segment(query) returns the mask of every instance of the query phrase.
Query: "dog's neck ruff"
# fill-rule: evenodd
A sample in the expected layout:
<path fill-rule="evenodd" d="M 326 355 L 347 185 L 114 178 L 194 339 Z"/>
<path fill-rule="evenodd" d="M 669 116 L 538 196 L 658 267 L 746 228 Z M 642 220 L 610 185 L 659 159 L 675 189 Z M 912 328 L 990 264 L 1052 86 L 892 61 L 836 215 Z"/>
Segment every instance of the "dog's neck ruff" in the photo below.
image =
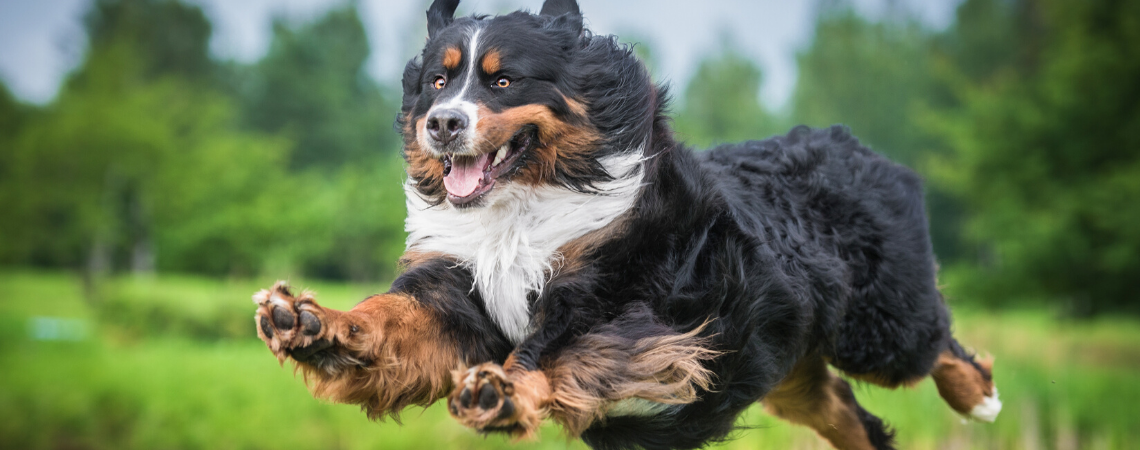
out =
<path fill-rule="evenodd" d="M 459 209 L 446 201 L 434 206 L 415 189 L 415 180 L 409 179 L 405 185 L 408 213 L 406 224 L 408 251 L 437 252 L 455 256 L 461 266 L 472 272 L 475 280 L 472 289 L 478 289 L 485 303 L 487 311 L 503 333 L 516 345 L 530 333 L 529 293 L 541 294 L 547 280 L 561 265 L 560 247 L 590 232 L 606 226 L 632 208 L 642 185 L 644 175 L 642 150 L 638 150 L 602 158 L 601 162 L 614 180 L 597 184 L 595 193 L 576 192 L 560 186 L 527 186 L 508 182 L 488 193 L 487 206 Z"/>

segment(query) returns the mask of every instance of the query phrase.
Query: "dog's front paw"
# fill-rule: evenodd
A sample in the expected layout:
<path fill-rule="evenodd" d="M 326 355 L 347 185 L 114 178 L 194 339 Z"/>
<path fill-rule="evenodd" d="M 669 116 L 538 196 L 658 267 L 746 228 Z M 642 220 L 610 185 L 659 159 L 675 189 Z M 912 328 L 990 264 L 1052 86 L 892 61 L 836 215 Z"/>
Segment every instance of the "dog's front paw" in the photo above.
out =
<path fill-rule="evenodd" d="M 362 332 L 362 324 L 352 320 L 346 313 L 325 308 L 318 305 L 310 293 L 304 292 L 295 297 L 286 283 L 280 280 L 271 289 L 259 291 L 253 295 L 253 302 L 258 305 L 255 320 L 259 336 L 282 363 L 288 357 L 331 374 L 344 367 L 367 365 L 367 361 L 362 359 L 357 351 L 350 350 L 349 345 Z"/>
<path fill-rule="evenodd" d="M 541 373 L 524 371 L 508 374 L 499 364 L 485 363 L 466 370 L 453 372 L 455 388 L 448 400 L 449 411 L 461 424 L 483 432 L 505 432 L 519 438 L 533 437 L 541 421 L 549 389 Z"/>

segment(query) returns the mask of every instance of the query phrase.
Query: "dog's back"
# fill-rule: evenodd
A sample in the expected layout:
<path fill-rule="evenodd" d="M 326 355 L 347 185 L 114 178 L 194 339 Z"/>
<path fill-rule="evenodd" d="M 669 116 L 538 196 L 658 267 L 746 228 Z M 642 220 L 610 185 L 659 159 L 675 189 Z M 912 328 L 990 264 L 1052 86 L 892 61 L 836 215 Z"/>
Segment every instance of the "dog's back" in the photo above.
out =
<path fill-rule="evenodd" d="M 934 258 L 929 238 L 920 178 L 913 172 L 861 146 L 844 126 L 818 130 L 798 126 L 785 136 L 720 146 L 703 154 L 702 167 L 718 181 L 727 206 L 744 230 L 751 230 L 763 248 L 779 255 L 784 269 L 797 279 L 812 280 L 808 288 L 816 309 L 816 345 L 836 367 L 853 374 L 875 373 L 890 383 L 899 383 L 925 375 L 950 337 L 946 332 L 949 318 L 936 287 Z"/>

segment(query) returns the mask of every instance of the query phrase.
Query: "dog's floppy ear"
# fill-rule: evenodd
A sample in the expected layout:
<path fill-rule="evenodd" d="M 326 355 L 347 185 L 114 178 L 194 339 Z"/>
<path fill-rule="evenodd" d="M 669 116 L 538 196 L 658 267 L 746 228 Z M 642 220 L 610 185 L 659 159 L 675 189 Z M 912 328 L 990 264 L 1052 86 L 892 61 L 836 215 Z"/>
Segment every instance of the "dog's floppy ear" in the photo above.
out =
<path fill-rule="evenodd" d="M 427 15 L 428 35 L 429 39 L 434 38 L 438 31 L 452 23 L 454 17 L 454 13 L 460 0 L 434 0 L 427 11 Z"/>
<path fill-rule="evenodd" d="M 576 0 L 546 0 L 543 5 L 539 15 L 558 16 L 570 13 L 577 15 L 581 15 L 578 5 Z"/>

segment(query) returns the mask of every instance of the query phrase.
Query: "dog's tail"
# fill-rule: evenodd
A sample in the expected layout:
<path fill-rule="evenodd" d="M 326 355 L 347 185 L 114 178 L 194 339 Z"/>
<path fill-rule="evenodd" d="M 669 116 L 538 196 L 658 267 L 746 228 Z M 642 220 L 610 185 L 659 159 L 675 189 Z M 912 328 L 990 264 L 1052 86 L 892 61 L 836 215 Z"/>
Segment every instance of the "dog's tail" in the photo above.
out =
<path fill-rule="evenodd" d="M 940 355 L 931 374 L 943 399 L 956 411 L 964 415 L 980 421 L 993 422 L 1001 410 L 1002 404 L 998 397 L 998 392 L 992 377 L 993 357 L 978 358 L 967 352 L 957 341 L 952 339 L 949 348 Z"/>

